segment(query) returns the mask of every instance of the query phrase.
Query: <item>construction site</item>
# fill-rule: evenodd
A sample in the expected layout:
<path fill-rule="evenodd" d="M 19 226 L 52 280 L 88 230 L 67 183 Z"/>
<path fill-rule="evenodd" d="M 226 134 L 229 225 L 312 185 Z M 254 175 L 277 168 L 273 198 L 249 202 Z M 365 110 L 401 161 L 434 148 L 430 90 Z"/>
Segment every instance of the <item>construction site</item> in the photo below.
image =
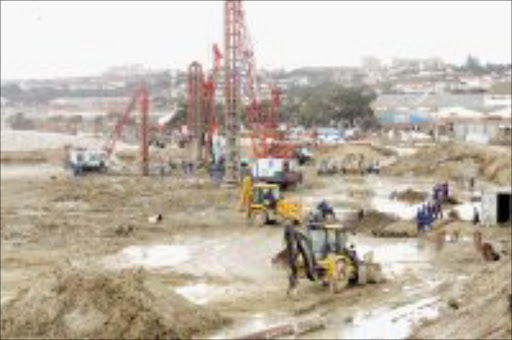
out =
<path fill-rule="evenodd" d="M 259 77 L 244 2 L 239 0 L 223 1 L 223 37 L 211 45 L 212 65 L 202 65 L 192 58 L 187 71 L 185 115 L 180 123 L 175 110 L 157 124 L 152 123 L 152 94 L 144 80 L 140 82 L 118 116 L 93 137 L 80 139 L 76 134 L 10 130 L 2 117 L 1 193 L 1 338 L 194 339 L 511 339 L 512 170 L 510 145 L 487 145 L 440 139 L 395 141 L 378 128 L 342 143 L 321 143 L 315 131 L 293 139 L 280 126 L 285 122 L 282 102 L 287 93 L 270 80 Z M 178 139 L 168 131 L 179 124 L 181 132 Z M 262 82 L 269 91 L 261 92 Z"/>

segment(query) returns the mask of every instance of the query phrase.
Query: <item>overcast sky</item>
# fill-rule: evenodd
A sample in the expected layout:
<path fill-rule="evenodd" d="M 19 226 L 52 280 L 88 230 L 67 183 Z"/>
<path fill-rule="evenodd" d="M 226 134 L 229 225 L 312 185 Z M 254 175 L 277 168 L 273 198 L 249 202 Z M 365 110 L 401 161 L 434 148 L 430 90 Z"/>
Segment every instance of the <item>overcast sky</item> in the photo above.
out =
<path fill-rule="evenodd" d="M 511 2 L 469 1 L 353 2 L 337 1 L 246 1 L 244 5 L 250 30 L 254 38 L 257 66 L 291 69 L 302 66 L 357 66 L 364 55 L 375 55 L 387 62 L 393 57 L 421 57 L 440 56 L 450 62 L 462 63 L 468 54 L 476 55 L 483 62 L 511 62 Z M 1 78 L 40 78 L 99 74 L 110 66 L 139 63 L 151 68 L 183 68 L 194 59 L 210 66 L 212 42 L 217 42 L 222 46 L 223 3 L 219 1 L 123 2 L 86 1 L 82 2 L 11 2 L 1 1 Z"/>

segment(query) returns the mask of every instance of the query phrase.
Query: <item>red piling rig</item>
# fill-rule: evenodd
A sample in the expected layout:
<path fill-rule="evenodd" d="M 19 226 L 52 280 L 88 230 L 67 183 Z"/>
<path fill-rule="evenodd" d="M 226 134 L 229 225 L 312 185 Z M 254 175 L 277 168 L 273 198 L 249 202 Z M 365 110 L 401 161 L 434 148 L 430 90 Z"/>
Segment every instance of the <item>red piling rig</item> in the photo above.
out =
<path fill-rule="evenodd" d="M 242 106 L 241 105 L 241 84 L 242 32 L 242 5 L 240 0 L 233 0 L 229 1 L 225 1 L 224 31 L 225 45 L 224 62 L 225 70 L 225 122 L 227 142 L 226 163 L 226 176 L 228 181 L 237 183 L 239 179 L 240 156 L 239 143 L 239 136 Z"/>
<path fill-rule="evenodd" d="M 142 85 L 139 89 L 139 108 L 141 115 L 141 121 L 139 127 L 139 145 L 141 165 L 141 171 L 143 176 L 147 176 L 149 173 L 149 156 L 148 133 L 148 118 L 149 104 L 148 91 L 146 85 Z"/>
<path fill-rule="evenodd" d="M 204 116 L 205 120 L 204 123 L 209 127 L 208 131 L 205 136 L 205 160 L 208 164 L 210 161 L 210 157 L 212 142 L 213 135 L 218 127 L 216 122 L 215 115 L 215 84 L 212 78 L 213 77 L 209 77 L 209 81 L 202 83 L 202 92 L 204 107 Z"/>
<path fill-rule="evenodd" d="M 204 90 L 204 77 L 202 67 L 198 62 L 193 62 L 189 67 L 187 90 L 188 97 L 187 100 L 187 128 L 192 141 L 196 148 L 195 153 L 196 157 L 195 161 L 200 162 L 203 160 L 202 154 L 203 154 L 202 146 L 204 141 L 205 127 L 205 103 L 203 94 Z"/>
<path fill-rule="evenodd" d="M 202 98 L 202 85 L 204 81 L 202 66 L 197 62 L 192 62 L 189 67 L 187 89 L 187 118 L 186 123 L 189 134 L 193 137 L 198 137 L 201 127 L 201 121 L 204 119 L 203 114 L 204 108 L 203 110 L 204 104 Z"/>
<path fill-rule="evenodd" d="M 141 167 L 141 171 L 144 176 L 148 175 L 149 169 L 148 164 L 149 160 L 148 131 L 148 123 L 149 101 L 147 87 L 145 83 L 141 83 L 135 92 L 128 106 L 126 107 L 121 120 L 116 124 L 113 132 L 110 138 L 106 143 L 103 149 L 107 152 L 107 159 L 109 159 L 115 147 L 117 141 L 121 136 L 130 114 L 138 103 L 139 107 L 139 111 L 141 115 L 141 121 L 139 127 L 139 148 Z"/>

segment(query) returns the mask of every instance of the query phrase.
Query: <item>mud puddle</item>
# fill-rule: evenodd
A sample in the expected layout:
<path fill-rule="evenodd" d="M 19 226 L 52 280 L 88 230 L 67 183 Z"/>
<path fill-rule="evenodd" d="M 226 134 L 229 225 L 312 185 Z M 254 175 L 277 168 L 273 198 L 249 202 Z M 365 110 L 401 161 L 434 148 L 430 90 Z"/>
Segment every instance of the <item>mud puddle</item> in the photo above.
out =
<path fill-rule="evenodd" d="M 150 245 L 146 246 L 131 246 L 124 248 L 116 254 L 108 257 L 104 259 L 103 264 L 108 268 L 119 268 L 117 269 L 136 267 L 142 267 L 150 269 L 167 268 L 172 268 L 186 261 L 190 256 L 190 251 L 186 246 L 176 245 Z"/>
<path fill-rule="evenodd" d="M 236 284 L 226 285 L 210 284 L 203 282 L 195 284 L 177 287 L 172 290 L 193 303 L 200 305 L 204 305 L 209 303 L 222 301 L 239 298 L 250 293 L 257 293 L 258 291 L 257 287 L 248 286 L 247 284 Z"/>
<path fill-rule="evenodd" d="M 322 338 L 333 339 L 403 339 L 407 338 L 410 332 L 412 325 L 422 319 L 430 319 L 438 316 L 438 298 L 431 297 L 393 309 L 384 307 L 369 311 L 358 311 L 351 320 L 345 323 L 338 320 L 332 322 L 323 330 L 313 332 L 294 338 L 299 339 Z"/>
<path fill-rule="evenodd" d="M 334 318 L 329 317 L 325 329 L 305 334 L 303 338 L 403 338 L 407 337 L 411 324 L 422 318 L 435 317 L 437 312 L 435 305 L 437 299 L 430 296 L 432 290 L 443 282 L 443 277 L 432 274 L 433 269 L 429 261 L 430 249 L 418 247 L 418 241 L 410 239 L 383 239 L 360 235 L 351 236 L 351 242 L 355 244 L 361 258 L 365 252 L 372 252 L 374 260 L 382 265 L 384 275 L 392 285 L 399 285 L 404 283 L 404 274 L 416 279 L 402 289 L 394 289 L 391 297 L 389 288 L 383 287 L 381 296 L 366 299 L 362 296 L 361 309 L 353 309 L 358 307 L 341 305 L 334 310 Z M 275 327 L 297 323 L 293 317 L 286 314 L 262 313 L 236 316 L 237 321 L 230 327 L 209 335 L 208 338 L 235 338 Z M 348 317 L 347 310 L 353 310 L 349 322 L 342 321 Z M 393 301 L 400 301 L 398 307 L 393 307 Z M 212 289 L 202 286 L 202 293 Z M 285 282 L 281 290 L 287 289 Z M 312 284 L 306 281 L 302 284 Z M 312 313 L 318 313 L 317 309 Z"/>
<path fill-rule="evenodd" d="M 259 313 L 248 316 L 241 317 L 228 329 L 221 330 L 219 331 L 200 338 L 205 339 L 235 339 L 261 330 L 284 325 L 293 320 L 285 313 Z"/>

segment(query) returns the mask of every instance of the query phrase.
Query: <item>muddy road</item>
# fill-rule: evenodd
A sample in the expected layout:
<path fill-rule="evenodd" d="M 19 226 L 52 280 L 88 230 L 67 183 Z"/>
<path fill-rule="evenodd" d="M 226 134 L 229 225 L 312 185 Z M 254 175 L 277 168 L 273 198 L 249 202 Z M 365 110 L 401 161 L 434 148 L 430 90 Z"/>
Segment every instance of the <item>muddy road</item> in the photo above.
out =
<path fill-rule="evenodd" d="M 374 251 L 375 260 L 382 264 L 386 279 L 385 283 L 350 288 L 334 296 L 326 288 L 308 281 L 301 281 L 295 300 L 286 296 L 287 272 L 281 268 L 272 266 L 270 260 L 283 246 L 282 228 L 275 226 L 260 228 L 248 225 L 242 213 L 237 211 L 238 193 L 234 188 L 216 187 L 204 179 L 188 180 L 170 177 L 102 176 L 72 177 L 57 166 L 2 165 L 1 190 L 1 234 L 2 313 L 21 313 L 12 318 L 24 318 L 23 303 L 35 290 L 55 295 L 52 300 L 67 299 L 65 291 L 54 290 L 49 282 L 67 273 L 116 277 L 128 271 L 144 270 L 143 281 L 151 283 L 145 301 L 153 301 L 155 296 L 173 296 L 171 304 L 187 310 L 187 320 L 167 321 L 166 328 L 181 329 L 178 333 L 164 333 L 201 338 L 236 338 L 261 330 L 314 318 L 321 320 L 322 328 L 302 335 L 307 338 L 406 338 L 415 326 L 444 313 L 449 299 L 463 289 L 471 278 L 489 266 L 474 252 L 471 236 L 475 228 L 465 221 L 454 222 L 449 227 L 461 230 L 461 239 L 455 243 L 449 243 L 439 252 L 430 238 L 376 238 L 364 233 L 356 233 L 350 237 L 359 252 Z M 436 179 L 377 177 L 339 176 L 314 179 L 316 184 L 288 192 L 287 196 L 311 207 L 323 199 L 332 204 L 340 218 L 349 217 L 362 207 L 392 214 L 398 219 L 411 220 L 418 205 L 399 202 L 390 198 L 392 192 L 409 188 L 429 192 Z M 59 318 L 72 319 L 74 327 L 82 324 L 85 333 L 72 333 L 68 322 L 52 333 L 45 328 L 48 320 L 24 320 L 35 327 L 28 330 L 7 319 L 2 319 L 2 329 L 12 336 L 49 336 L 57 334 L 77 337 L 90 334 L 100 337 L 130 337 L 131 333 L 87 333 L 100 317 L 90 311 L 78 313 L 67 303 L 55 316 L 51 324 L 61 324 Z M 510 262 L 510 234 L 500 229 L 484 230 L 485 236 L 502 241 L 503 259 Z M 453 186 L 453 193 L 465 202 L 471 193 L 465 187 Z M 162 213 L 162 221 L 150 224 L 148 217 Z M 163 320 L 162 313 L 151 310 L 155 319 Z M 194 325 L 184 329 L 179 328 L 188 324 Z M 110 322 L 121 322 L 113 317 Z M 456 209 L 466 209 L 464 204 Z"/>

